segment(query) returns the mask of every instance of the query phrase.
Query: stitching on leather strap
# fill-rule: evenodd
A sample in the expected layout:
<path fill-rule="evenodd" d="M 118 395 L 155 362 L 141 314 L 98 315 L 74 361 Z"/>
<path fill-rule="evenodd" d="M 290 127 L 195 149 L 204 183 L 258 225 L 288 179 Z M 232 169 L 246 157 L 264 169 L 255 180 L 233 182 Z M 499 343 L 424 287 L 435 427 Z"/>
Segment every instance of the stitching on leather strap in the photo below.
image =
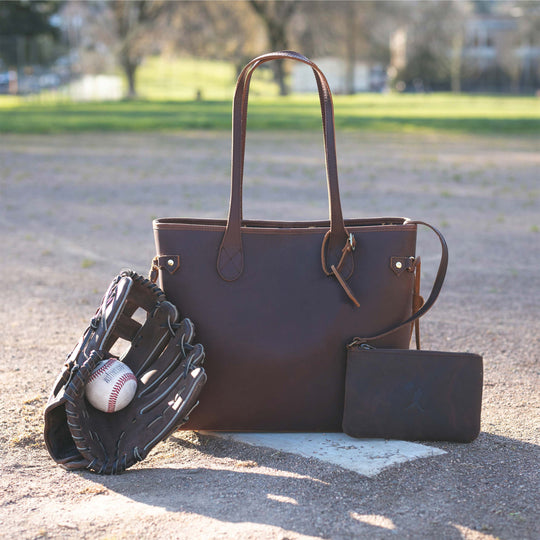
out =
<path fill-rule="evenodd" d="M 231 255 L 226 248 L 222 246 L 219 257 L 219 265 L 218 270 L 222 278 L 228 280 L 234 280 L 238 278 L 242 273 L 243 269 L 242 258 L 242 254 L 241 250 L 236 250 L 236 252 Z M 232 267 L 233 271 L 233 275 L 226 276 L 228 267 Z M 239 261 L 235 260 L 240 257 Z"/>
<path fill-rule="evenodd" d="M 226 248 L 221 249 L 227 258 L 227 260 L 226 261 L 222 261 L 222 263 L 219 267 L 223 270 L 227 266 L 228 266 L 230 263 L 237 272 L 240 272 L 240 268 L 235 264 L 234 258 L 238 256 L 239 252 L 238 251 L 232 255 L 230 255 Z"/>

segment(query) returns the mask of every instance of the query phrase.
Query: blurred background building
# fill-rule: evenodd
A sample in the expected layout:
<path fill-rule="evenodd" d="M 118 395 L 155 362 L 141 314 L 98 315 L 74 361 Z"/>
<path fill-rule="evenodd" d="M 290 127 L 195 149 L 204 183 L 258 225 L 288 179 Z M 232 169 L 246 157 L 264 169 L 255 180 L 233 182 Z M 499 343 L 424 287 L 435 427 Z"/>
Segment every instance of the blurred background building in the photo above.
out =
<path fill-rule="evenodd" d="M 368 1 L 250 0 L 224 1 L 106 0 L 80 1 L 34 0 L 0 0 L 0 94 L 37 95 L 47 92 L 78 100 L 93 99 L 115 99 L 138 96 L 141 67 L 150 65 L 158 66 L 153 82 L 157 95 L 176 95 L 169 86 L 181 86 L 176 65 L 195 66 L 200 59 L 218 62 L 221 70 L 229 66 L 231 80 L 248 59 L 269 50 L 295 49 L 319 62 L 335 92 L 346 94 L 371 91 L 429 92 L 438 91 L 533 94 L 540 90 L 540 2 L 481 0 Z M 257 75 L 272 81 L 278 93 L 315 91 L 311 73 L 302 66 L 277 61 Z M 203 98 L 211 92 L 211 81 L 195 67 L 190 75 L 201 80 L 191 97 Z"/>

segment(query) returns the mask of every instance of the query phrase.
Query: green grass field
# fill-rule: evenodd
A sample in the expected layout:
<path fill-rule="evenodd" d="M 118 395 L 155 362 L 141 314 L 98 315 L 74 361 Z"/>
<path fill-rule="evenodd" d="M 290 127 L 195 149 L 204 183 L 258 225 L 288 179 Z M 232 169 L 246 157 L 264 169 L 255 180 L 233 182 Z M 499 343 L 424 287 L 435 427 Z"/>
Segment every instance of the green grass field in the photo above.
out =
<path fill-rule="evenodd" d="M 138 80 L 140 94 L 146 98 L 134 101 L 77 103 L 52 95 L 29 98 L 0 97 L 0 133 L 52 133 L 98 131 L 130 131 L 208 129 L 229 129 L 231 124 L 231 103 L 234 87 L 234 68 L 226 63 L 182 59 L 173 62 L 153 58 L 140 69 Z M 407 132 L 424 131 L 447 131 L 477 133 L 540 135 L 540 99 L 533 97 L 462 95 L 444 94 L 360 94 L 353 96 L 334 96 L 336 129 L 354 129 Z M 317 129 L 320 125 L 320 110 L 316 94 L 307 94 L 279 97 L 268 70 L 261 70 L 254 78 L 250 96 L 249 129 Z M 200 102 L 193 98 L 198 90 L 203 98 Z"/>

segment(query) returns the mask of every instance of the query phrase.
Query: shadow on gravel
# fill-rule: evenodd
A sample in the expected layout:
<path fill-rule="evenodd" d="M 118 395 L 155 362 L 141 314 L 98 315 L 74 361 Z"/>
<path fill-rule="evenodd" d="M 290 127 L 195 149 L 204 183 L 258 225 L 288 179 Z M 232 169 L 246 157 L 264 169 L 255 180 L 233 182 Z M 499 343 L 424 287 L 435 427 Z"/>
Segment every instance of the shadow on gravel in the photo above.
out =
<path fill-rule="evenodd" d="M 304 535 L 328 537 L 358 535 L 375 538 L 397 535 L 421 534 L 428 538 L 431 532 L 440 538 L 462 538 L 468 529 L 514 538 L 534 538 L 537 532 L 536 513 L 538 506 L 538 469 L 534 465 L 540 457 L 540 446 L 482 432 L 474 444 L 439 444 L 449 453 L 443 456 L 419 460 L 386 470 L 373 479 L 315 460 L 201 435 L 189 440 L 174 436 L 171 440 L 179 452 L 196 450 L 216 459 L 215 468 L 182 468 L 177 466 L 129 471 L 120 477 L 91 477 L 96 481 L 131 500 L 173 512 L 196 514 L 231 523 L 251 522 L 275 526 Z M 268 468 L 269 472 L 261 472 L 260 467 Z"/>

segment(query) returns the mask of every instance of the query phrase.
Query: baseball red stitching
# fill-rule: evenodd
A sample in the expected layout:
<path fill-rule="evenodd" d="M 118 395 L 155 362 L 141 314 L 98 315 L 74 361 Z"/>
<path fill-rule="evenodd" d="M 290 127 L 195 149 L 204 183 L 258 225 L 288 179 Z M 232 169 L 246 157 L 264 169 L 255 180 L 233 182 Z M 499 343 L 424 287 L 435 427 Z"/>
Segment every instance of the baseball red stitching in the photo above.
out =
<path fill-rule="evenodd" d="M 111 358 L 103 365 L 92 373 L 88 381 L 88 383 L 93 381 L 100 376 L 103 372 L 107 370 L 108 368 L 115 360 Z"/>
<path fill-rule="evenodd" d="M 124 385 L 130 380 L 136 380 L 135 376 L 130 373 L 124 373 L 117 381 L 112 389 L 108 404 L 108 408 L 107 412 L 111 413 L 115 411 L 116 402 L 119 394 Z"/>

